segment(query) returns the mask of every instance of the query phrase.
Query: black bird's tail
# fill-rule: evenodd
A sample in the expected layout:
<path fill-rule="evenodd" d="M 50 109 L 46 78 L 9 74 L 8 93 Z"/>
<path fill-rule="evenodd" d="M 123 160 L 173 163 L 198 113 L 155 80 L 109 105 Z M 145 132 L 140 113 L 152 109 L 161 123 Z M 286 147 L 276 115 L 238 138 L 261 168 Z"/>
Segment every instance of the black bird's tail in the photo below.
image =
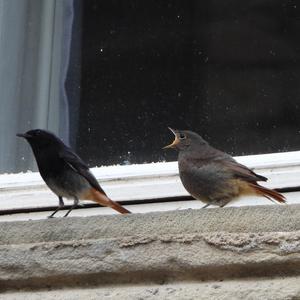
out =
<path fill-rule="evenodd" d="M 110 207 L 115 210 L 122 214 L 127 214 L 131 213 L 131 212 L 116 202 L 107 197 L 107 196 L 94 188 L 91 188 L 88 192 L 83 195 L 82 199 L 85 199 L 94 201 L 103 206 Z"/>

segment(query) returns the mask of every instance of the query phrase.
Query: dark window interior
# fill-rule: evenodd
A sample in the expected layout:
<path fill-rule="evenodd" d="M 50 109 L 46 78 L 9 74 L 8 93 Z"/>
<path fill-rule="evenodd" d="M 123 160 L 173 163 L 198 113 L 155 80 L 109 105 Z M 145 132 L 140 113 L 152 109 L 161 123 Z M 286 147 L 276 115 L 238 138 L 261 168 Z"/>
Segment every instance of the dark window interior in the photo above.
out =
<path fill-rule="evenodd" d="M 81 45 L 81 76 L 79 112 L 76 134 L 76 152 L 92 166 L 176 160 L 176 152 L 161 150 L 174 138 L 166 126 L 181 129 L 188 129 L 198 132 L 214 146 L 235 155 L 240 155 L 299 150 L 300 146 L 300 44 L 299 40 L 300 24 L 300 13 L 295 1 L 263 0 L 255 1 L 195 1 L 181 1 L 159 0 L 155 1 L 85 0 L 78 6 L 81 10 L 82 38 Z"/>

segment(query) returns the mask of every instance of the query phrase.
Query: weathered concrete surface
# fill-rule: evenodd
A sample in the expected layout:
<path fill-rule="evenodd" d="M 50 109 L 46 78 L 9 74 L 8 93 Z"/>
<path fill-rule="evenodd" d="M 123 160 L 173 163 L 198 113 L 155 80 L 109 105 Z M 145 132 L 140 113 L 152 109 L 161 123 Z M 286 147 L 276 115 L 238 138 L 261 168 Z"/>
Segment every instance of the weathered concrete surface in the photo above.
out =
<path fill-rule="evenodd" d="M 288 232 L 300 230 L 300 205 L 271 205 L 267 206 L 260 206 L 204 209 L 194 210 L 185 210 L 156 213 L 124 215 L 97 216 L 89 217 L 74 217 L 50 219 L 32 221 L 0 222 L 0 244 L 9 244 L 32 243 L 58 241 L 68 241 L 86 239 L 94 239 L 113 238 L 129 236 L 134 236 L 195 233 L 216 232 Z"/>
<path fill-rule="evenodd" d="M 105 216 L 82 218 L 55 219 L 27 222 L 18 222 L 0 223 L 0 290 L 24 288 L 30 289 L 99 286 L 106 284 L 131 284 L 157 285 L 178 282 L 185 285 L 193 281 L 223 281 L 234 280 L 248 284 L 243 278 L 251 278 L 256 281 L 265 276 L 277 278 L 277 280 L 284 276 L 285 286 L 293 285 L 292 277 L 300 274 L 300 205 L 276 206 L 193 210 L 120 216 Z M 300 291 L 291 287 L 295 296 Z M 271 282 L 267 283 L 262 290 L 266 291 Z M 178 299 L 194 299 L 181 297 L 178 289 Z M 196 283 L 194 291 L 199 291 Z M 280 294 L 284 290 L 276 288 Z M 104 286 L 99 292 L 106 291 Z M 139 292 L 146 292 L 145 287 Z M 256 297 L 248 299 L 260 299 Z"/>
<path fill-rule="evenodd" d="M 0 247 L 0 289 L 15 288 L 29 288 L 66 286 L 93 285 L 108 283 L 128 283 L 151 282 L 162 283 L 174 280 L 224 280 L 230 278 L 237 278 L 261 276 L 288 276 L 300 274 L 300 232 L 295 233 L 276 233 L 256 234 L 242 233 L 238 234 L 224 233 L 193 235 L 172 235 L 156 236 L 130 237 L 111 239 L 76 241 L 10 245 Z"/>
<path fill-rule="evenodd" d="M 60 300 L 65 299 L 80 300 L 84 299 L 93 300 L 105 299 L 109 300 L 114 299 L 131 300 L 154 299 L 175 300 L 173 299 L 184 300 L 190 299 L 201 300 L 235 300 L 239 299 L 248 300 L 293 300 L 300 299 L 300 277 L 293 277 L 289 278 L 279 278 L 255 280 L 251 279 L 243 280 L 231 280 L 220 282 L 177 282 L 169 284 L 159 285 L 152 284 L 130 285 L 111 285 L 94 288 L 39 291 L 16 293 L 17 292 L 1 294 L 1 300 L 44 300 L 53 299 Z"/>

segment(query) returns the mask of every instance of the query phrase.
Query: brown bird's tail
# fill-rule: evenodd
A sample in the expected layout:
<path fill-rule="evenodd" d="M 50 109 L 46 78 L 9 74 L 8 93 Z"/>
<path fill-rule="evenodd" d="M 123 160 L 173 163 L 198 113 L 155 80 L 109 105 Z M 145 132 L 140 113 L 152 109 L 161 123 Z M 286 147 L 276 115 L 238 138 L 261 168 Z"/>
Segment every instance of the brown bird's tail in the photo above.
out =
<path fill-rule="evenodd" d="M 249 184 L 256 192 L 256 193 L 265 197 L 272 201 L 274 200 L 280 203 L 286 203 L 286 198 L 281 194 L 274 190 L 270 189 L 267 188 L 260 185 L 256 184 L 249 183 Z"/>
<path fill-rule="evenodd" d="M 122 214 L 125 214 L 132 213 L 116 202 L 107 197 L 106 195 L 100 192 L 93 188 L 92 188 L 84 195 L 83 199 L 91 200 L 96 202 L 103 206 L 111 207 L 113 209 L 117 211 Z"/>

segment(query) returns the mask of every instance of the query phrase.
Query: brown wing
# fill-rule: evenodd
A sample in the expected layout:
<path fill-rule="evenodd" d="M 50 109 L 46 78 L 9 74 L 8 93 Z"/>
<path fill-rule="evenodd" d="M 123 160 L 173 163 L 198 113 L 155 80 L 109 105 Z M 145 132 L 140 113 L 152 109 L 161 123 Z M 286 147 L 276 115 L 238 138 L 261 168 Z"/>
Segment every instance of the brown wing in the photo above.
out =
<path fill-rule="evenodd" d="M 265 181 L 269 180 L 265 177 L 257 174 L 247 167 L 241 164 L 240 164 L 234 160 L 224 160 L 221 162 L 228 167 L 232 171 L 235 178 L 239 178 L 249 182 Z"/>
<path fill-rule="evenodd" d="M 221 167 L 221 169 L 226 169 L 234 178 L 238 179 L 242 179 L 248 182 L 267 181 L 267 178 L 263 176 L 257 174 L 247 167 L 239 163 L 230 155 L 226 153 L 214 148 L 208 145 L 203 151 L 189 154 L 189 161 L 193 162 L 194 164 L 198 166 L 215 163 Z"/>

